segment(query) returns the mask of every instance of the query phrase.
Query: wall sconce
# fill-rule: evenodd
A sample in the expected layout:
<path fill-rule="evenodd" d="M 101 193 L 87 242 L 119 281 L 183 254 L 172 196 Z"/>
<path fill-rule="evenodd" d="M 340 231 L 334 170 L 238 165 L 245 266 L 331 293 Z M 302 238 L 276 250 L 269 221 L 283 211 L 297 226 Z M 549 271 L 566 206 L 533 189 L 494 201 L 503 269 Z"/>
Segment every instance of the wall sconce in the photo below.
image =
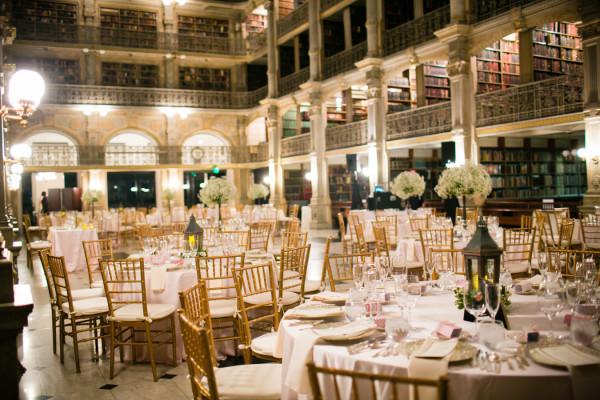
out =
<path fill-rule="evenodd" d="M 269 185 L 271 182 L 272 181 L 270 176 L 265 176 L 263 179 L 263 181 L 264 183 Z"/>
<path fill-rule="evenodd" d="M 8 189 L 13 191 L 20 190 L 21 176 L 24 171 L 24 163 L 27 158 L 31 157 L 32 151 L 30 146 L 26 144 L 17 144 L 12 146 L 9 152 L 12 158 L 8 158 L 4 160 L 5 164 L 10 164 L 10 168 L 7 175 Z"/>
<path fill-rule="evenodd" d="M 12 108 L 2 107 L 1 112 L 4 119 L 18 120 L 23 125 L 27 124 L 27 120 L 35 111 L 40 102 L 45 90 L 45 84 L 43 78 L 36 72 L 28 70 L 19 70 L 13 74 L 9 82 L 8 89 L 8 100 Z"/>
<path fill-rule="evenodd" d="M 600 151 L 598 154 L 594 154 L 586 148 L 581 148 L 578 150 L 576 150 L 576 153 L 584 162 L 588 157 L 594 164 L 598 164 L 600 161 Z"/>

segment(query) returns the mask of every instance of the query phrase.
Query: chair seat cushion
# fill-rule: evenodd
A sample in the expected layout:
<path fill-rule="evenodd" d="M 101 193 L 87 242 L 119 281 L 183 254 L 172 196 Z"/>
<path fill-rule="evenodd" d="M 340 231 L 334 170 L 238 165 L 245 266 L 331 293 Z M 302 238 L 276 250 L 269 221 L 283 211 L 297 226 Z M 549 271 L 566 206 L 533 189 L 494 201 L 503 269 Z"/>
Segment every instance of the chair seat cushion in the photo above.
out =
<path fill-rule="evenodd" d="M 272 301 L 271 292 L 265 292 L 245 297 L 244 300 L 247 303 L 256 305 L 268 303 Z M 285 290 L 281 293 L 283 293 L 283 299 L 282 301 L 283 305 L 287 305 L 292 304 L 298 302 L 300 298 L 299 294 L 289 291 Z"/>
<path fill-rule="evenodd" d="M 422 268 L 424 267 L 424 263 L 420 261 L 415 260 L 413 261 L 406 261 L 407 268 L 410 269 Z"/>
<path fill-rule="evenodd" d="M 237 299 L 226 299 L 224 300 L 209 300 L 209 306 L 210 314 L 212 318 L 218 318 L 233 317 L 237 309 Z"/>
<path fill-rule="evenodd" d="M 48 241 L 37 241 L 29 244 L 29 248 L 32 250 L 40 250 L 50 248 L 52 247 L 52 244 Z"/>
<path fill-rule="evenodd" d="M 255 364 L 241 365 L 223 368 L 215 368 L 215 373 L 219 395 L 219 399 L 223 400 L 281 399 L 282 364 Z"/>
<path fill-rule="evenodd" d="M 109 311 L 107 299 L 104 297 L 95 297 L 93 298 L 83 299 L 81 300 L 73 301 L 73 308 L 75 315 L 79 316 L 86 315 L 90 315 L 102 313 Z M 69 302 L 64 302 L 61 306 L 64 313 L 69 313 Z"/>
<path fill-rule="evenodd" d="M 287 279 L 299 276 L 300 275 L 297 271 L 289 270 L 284 270 L 283 273 L 283 278 L 286 279 Z"/>
<path fill-rule="evenodd" d="M 129 304 L 114 311 L 114 316 L 117 321 L 127 321 L 131 322 L 136 321 L 143 321 L 144 319 L 142 304 Z M 147 303 L 148 317 L 153 320 L 161 319 L 170 315 L 175 311 L 175 306 L 172 304 L 157 304 Z"/>
<path fill-rule="evenodd" d="M 277 345 L 278 335 L 276 332 L 272 332 L 257 337 L 252 339 L 251 348 L 253 352 L 260 354 L 269 356 L 273 356 Z"/>
<path fill-rule="evenodd" d="M 517 261 L 513 262 L 505 262 L 505 265 L 510 273 L 512 274 L 525 272 L 529 270 L 530 265 L 528 262 L 524 261 Z"/>
<path fill-rule="evenodd" d="M 102 288 L 100 289 L 104 290 L 104 285 L 102 281 L 94 281 L 96 282 L 92 282 L 90 286 L 92 288 Z"/>
<path fill-rule="evenodd" d="M 300 285 L 302 281 L 298 278 L 294 278 L 285 281 L 286 290 L 296 293 L 300 293 L 301 287 Z M 321 280 L 306 280 L 305 285 L 304 292 L 307 293 L 313 292 L 321 290 Z"/>
<path fill-rule="evenodd" d="M 87 289 L 82 289 L 72 290 L 71 293 L 72 299 L 75 301 L 79 300 L 92 298 L 96 297 L 100 297 L 104 296 L 104 290 L 101 288 L 89 288 Z"/>

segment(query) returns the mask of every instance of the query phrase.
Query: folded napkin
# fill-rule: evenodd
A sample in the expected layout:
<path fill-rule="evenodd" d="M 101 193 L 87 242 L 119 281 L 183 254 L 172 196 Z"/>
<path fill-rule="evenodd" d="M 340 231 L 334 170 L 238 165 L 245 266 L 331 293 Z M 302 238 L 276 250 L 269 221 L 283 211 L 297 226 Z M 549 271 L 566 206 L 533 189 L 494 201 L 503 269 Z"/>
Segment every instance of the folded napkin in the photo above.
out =
<path fill-rule="evenodd" d="M 313 361 L 313 348 L 315 344 L 319 339 L 318 335 L 309 331 L 304 331 L 297 336 L 294 342 L 294 346 L 290 360 L 287 373 L 285 379 L 285 385 L 300 394 L 309 394 L 311 390 L 308 372 L 307 363 Z"/>
<path fill-rule="evenodd" d="M 538 274 L 526 280 L 532 283 L 532 285 L 537 285 L 538 287 L 541 283 L 543 279 L 543 276 L 540 274 Z"/>
<path fill-rule="evenodd" d="M 568 366 L 575 366 L 575 367 L 587 365 L 600 364 L 600 358 L 594 356 L 586 353 L 569 344 L 564 344 L 564 345 L 541 348 L 538 349 L 538 352 L 557 363 L 561 363 Z"/>
<path fill-rule="evenodd" d="M 326 291 L 324 291 L 320 293 L 313 296 L 312 300 L 326 302 L 334 302 L 332 303 L 346 301 L 348 298 L 348 294 L 346 293 Z"/>
<path fill-rule="evenodd" d="M 165 291 L 166 276 L 167 268 L 164 266 L 156 266 L 151 268 L 151 287 L 153 291 Z"/>
<path fill-rule="evenodd" d="M 408 376 L 412 378 L 431 379 L 436 379 L 447 374 L 448 366 L 450 355 L 458 343 L 457 339 L 440 341 L 432 338 L 427 338 L 423 344 L 412 356 L 409 362 L 408 369 Z M 438 392 L 436 388 L 430 387 L 418 387 L 418 397 L 415 392 L 415 388 L 411 386 L 410 395 L 411 400 L 417 398 L 421 400 L 433 400 L 438 399 Z"/>
<path fill-rule="evenodd" d="M 412 239 L 412 238 L 407 240 L 406 247 L 406 261 L 415 261 L 415 239 Z"/>

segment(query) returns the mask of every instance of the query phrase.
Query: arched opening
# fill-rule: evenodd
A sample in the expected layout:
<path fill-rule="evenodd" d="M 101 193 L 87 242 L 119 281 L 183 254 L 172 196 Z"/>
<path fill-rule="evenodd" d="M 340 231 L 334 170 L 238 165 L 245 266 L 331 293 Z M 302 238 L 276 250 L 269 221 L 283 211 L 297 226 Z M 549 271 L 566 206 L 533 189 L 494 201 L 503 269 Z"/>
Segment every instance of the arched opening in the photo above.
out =
<path fill-rule="evenodd" d="M 231 162 L 231 149 L 228 142 L 220 135 L 214 132 L 204 131 L 193 135 L 187 138 L 182 145 L 182 164 L 186 165 L 203 164 L 226 164 Z"/>
<path fill-rule="evenodd" d="M 107 144 L 105 150 L 105 161 L 106 165 L 118 165 L 122 166 L 129 165 L 158 165 L 157 142 L 152 138 L 143 134 L 135 132 L 124 132 L 112 137 Z"/>
<path fill-rule="evenodd" d="M 77 144 L 73 139 L 66 135 L 58 132 L 38 132 L 26 138 L 23 143 L 28 144 L 32 149 L 32 157 L 26 161 L 26 166 L 74 166 L 78 165 L 78 155 Z"/>

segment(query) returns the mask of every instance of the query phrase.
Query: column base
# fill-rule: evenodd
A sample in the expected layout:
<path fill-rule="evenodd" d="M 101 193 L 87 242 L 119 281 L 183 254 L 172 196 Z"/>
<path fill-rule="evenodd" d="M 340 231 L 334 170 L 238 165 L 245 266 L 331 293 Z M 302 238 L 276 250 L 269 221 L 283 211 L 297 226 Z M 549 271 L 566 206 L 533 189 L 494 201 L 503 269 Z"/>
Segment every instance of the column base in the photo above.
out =
<path fill-rule="evenodd" d="M 311 218 L 310 229 L 332 229 L 331 212 L 331 206 L 324 204 L 310 204 L 311 212 Z"/>
<path fill-rule="evenodd" d="M 600 190 L 591 189 L 593 190 L 588 190 L 588 192 L 584 195 L 583 200 L 583 204 L 580 206 L 578 208 L 581 213 L 595 213 L 596 207 L 600 207 Z"/>

